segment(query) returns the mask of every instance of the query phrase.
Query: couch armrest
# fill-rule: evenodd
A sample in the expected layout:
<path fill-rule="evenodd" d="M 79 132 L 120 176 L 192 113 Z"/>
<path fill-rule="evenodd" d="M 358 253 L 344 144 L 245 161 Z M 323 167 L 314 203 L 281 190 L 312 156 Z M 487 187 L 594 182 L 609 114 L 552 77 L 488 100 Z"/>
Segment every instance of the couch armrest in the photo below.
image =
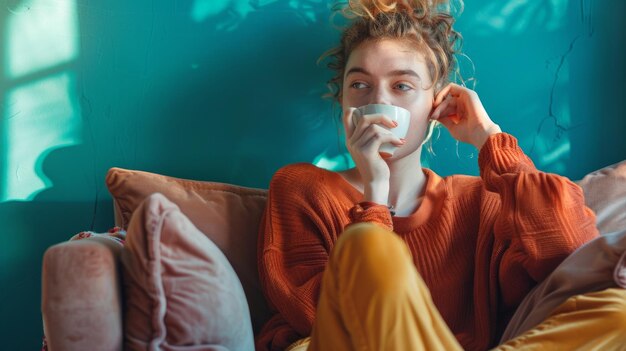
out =
<path fill-rule="evenodd" d="M 44 328 L 49 350 L 122 350 L 123 340 L 121 284 L 119 270 L 119 256 L 122 246 L 109 239 L 98 237 L 93 237 L 80 240 L 61 243 L 48 248 L 44 255 L 42 273 L 42 312 Z"/>

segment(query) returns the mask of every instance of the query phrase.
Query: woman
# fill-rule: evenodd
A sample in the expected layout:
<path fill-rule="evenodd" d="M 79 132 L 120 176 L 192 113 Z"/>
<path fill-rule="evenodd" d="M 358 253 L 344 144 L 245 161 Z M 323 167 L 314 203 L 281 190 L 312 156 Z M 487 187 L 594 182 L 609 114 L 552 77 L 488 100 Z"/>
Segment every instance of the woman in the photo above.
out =
<path fill-rule="evenodd" d="M 576 248 L 597 236 L 593 213 L 585 206 L 581 189 L 564 177 L 540 172 L 518 146 L 515 137 L 502 132 L 485 111 L 476 92 L 447 81 L 454 67 L 453 50 L 460 35 L 452 29 L 453 17 L 426 1 L 365 1 L 350 1 L 348 10 L 355 19 L 342 35 L 341 45 L 332 52 L 336 100 L 342 105 L 346 145 L 357 167 L 338 173 L 302 163 L 281 168 L 271 180 L 267 208 L 259 230 L 259 272 L 264 292 L 275 313 L 256 338 L 257 350 L 485 350 L 496 345 L 509 319 L 526 294 Z M 454 176 L 442 178 L 419 164 L 429 123 L 441 123 L 457 140 L 470 143 L 479 150 L 480 177 Z M 564 338 L 563 350 L 575 348 L 594 338 L 586 328 L 551 328 L 543 326 L 500 347 L 532 348 L 551 338 Z M 388 130 L 396 126 L 383 114 L 366 115 L 354 125 L 351 117 L 356 107 L 374 103 L 400 106 L 412 112 L 407 140 L 398 139 Z M 383 158 L 377 149 L 385 142 L 399 147 L 392 156 Z M 603 340 L 618 340 L 602 333 Z"/>

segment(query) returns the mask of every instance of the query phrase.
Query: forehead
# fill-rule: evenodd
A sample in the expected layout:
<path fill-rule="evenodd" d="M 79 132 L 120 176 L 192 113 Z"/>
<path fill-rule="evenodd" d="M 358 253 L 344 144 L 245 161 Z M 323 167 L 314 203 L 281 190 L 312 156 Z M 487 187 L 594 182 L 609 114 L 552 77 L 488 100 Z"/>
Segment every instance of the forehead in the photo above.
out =
<path fill-rule="evenodd" d="M 366 41 L 355 48 L 350 55 L 346 65 L 345 72 L 354 67 L 359 67 L 363 68 L 374 75 L 385 75 L 386 72 L 410 69 L 415 71 L 424 79 L 428 80 L 430 76 L 425 56 L 421 53 L 417 47 L 413 47 L 407 42 L 398 40 L 388 39 L 379 41 Z"/>

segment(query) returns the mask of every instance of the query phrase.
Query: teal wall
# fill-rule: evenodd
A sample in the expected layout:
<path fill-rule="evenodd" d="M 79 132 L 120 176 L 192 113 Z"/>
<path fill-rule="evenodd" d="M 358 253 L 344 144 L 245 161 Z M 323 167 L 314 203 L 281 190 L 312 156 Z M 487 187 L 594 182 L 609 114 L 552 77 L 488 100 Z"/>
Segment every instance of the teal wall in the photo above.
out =
<path fill-rule="evenodd" d="M 110 195 L 103 184 L 106 171 L 113 166 L 145 170 L 179 177 L 226 182 L 265 189 L 277 168 L 292 162 L 309 162 L 337 170 L 350 165 L 343 143 L 338 137 L 332 104 L 321 99 L 329 72 L 315 60 L 336 42 L 339 33 L 329 25 L 330 7 L 322 0 L 210 0 L 166 1 L 7 0 L 0 7 L 0 96 L 0 332 L 4 350 L 25 350 L 39 347 L 41 332 L 40 297 L 41 259 L 45 248 L 83 230 L 105 231 L 113 225 Z M 626 104 L 624 83 L 626 78 L 625 2 L 581 0 L 468 1 L 456 27 L 465 35 L 465 52 L 476 66 L 473 74 L 468 60 L 460 59 L 465 74 L 475 78 L 475 87 L 492 119 L 517 138 L 541 170 L 560 173 L 576 179 L 590 171 L 626 158 Z M 428 165 L 441 174 L 462 173 L 477 174 L 477 153 L 469 146 L 456 144 L 443 129 L 434 144 L 435 156 L 425 157 Z"/>

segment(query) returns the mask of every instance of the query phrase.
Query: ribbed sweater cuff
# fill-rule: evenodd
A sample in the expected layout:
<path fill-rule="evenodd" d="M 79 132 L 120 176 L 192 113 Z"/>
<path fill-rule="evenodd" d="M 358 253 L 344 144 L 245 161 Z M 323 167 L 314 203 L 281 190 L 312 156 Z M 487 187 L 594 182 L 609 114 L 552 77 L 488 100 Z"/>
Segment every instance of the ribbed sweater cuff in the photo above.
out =
<path fill-rule="evenodd" d="M 506 133 L 497 133 L 489 137 L 479 152 L 479 165 L 481 176 L 484 177 L 491 172 L 500 175 L 507 173 L 516 173 L 525 170 L 535 170 L 531 160 L 526 156 L 518 145 L 517 139 L 511 135 Z"/>
<path fill-rule="evenodd" d="M 387 206 L 381 204 L 373 206 L 369 204 L 365 205 L 367 202 L 362 202 L 357 204 L 350 209 L 350 214 L 351 224 L 365 222 L 371 222 L 379 225 L 393 232 L 393 223 L 389 209 Z"/>

